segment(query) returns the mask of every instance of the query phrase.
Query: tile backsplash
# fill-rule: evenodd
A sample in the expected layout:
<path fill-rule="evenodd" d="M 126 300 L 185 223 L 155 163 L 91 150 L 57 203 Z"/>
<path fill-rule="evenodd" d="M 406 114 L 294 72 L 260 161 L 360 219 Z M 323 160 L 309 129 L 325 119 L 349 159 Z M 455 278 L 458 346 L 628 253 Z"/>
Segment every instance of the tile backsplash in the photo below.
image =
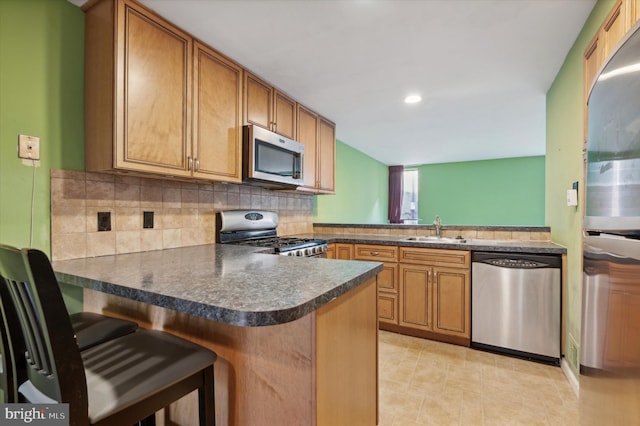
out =
<path fill-rule="evenodd" d="M 217 211 L 232 209 L 264 209 L 278 212 L 280 220 L 278 235 L 313 233 L 313 195 L 283 192 L 245 185 L 221 183 L 193 183 L 119 175 L 63 170 L 51 170 L 51 222 L 52 260 L 58 260 L 133 252 L 215 243 L 215 216 Z M 111 231 L 98 231 L 98 212 L 111 214 Z M 154 212 L 154 228 L 143 228 L 143 212 Z"/>

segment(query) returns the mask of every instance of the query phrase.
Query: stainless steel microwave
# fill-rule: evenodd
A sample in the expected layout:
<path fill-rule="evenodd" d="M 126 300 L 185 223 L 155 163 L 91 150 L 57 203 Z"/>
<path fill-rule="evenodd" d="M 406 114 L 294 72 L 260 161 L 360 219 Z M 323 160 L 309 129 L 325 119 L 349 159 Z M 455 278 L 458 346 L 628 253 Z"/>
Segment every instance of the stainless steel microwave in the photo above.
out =
<path fill-rule="evenodd" d="M 248 125 L 243 127 L 244 148 L 243 153 L 243 180 L 249 182 L 268 187 L 296 187 L 303 184 L 303 167 L 304 145 L 296 141 L 254 125 Z"/>

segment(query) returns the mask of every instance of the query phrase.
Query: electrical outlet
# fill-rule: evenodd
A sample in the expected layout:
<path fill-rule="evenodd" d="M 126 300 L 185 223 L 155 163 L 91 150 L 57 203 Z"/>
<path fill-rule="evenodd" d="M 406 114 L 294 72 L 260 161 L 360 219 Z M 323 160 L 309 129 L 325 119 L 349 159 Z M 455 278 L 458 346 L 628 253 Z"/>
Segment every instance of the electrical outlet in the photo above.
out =
<path fill-rule="evenodd" d="M 111 213 L 109 212 L 98 212 L 97 215 L 98 230 L 99 232 L 106 231 L 111 231 Z"/>
<path fill-rule="evenodd" d="M 22 159 L 40 160 L 39 149 L 40 138 L 38 137 L 19 134 L 18 153 L 18 157 Z"/>
<path fill-rule="evenodd" d="M 152 211 L 144 211 L 143 214 L 143 228 L 148 229 L 154 228 L 154 212 Z"/>

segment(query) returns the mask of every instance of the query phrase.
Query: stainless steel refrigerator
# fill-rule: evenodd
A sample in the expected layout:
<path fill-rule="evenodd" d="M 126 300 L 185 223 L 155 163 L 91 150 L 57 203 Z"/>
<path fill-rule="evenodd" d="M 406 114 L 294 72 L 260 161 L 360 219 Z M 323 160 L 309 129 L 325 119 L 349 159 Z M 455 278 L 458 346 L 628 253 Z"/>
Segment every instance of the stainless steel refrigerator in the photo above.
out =
<path fill-rule="evenodd" d="M 580 423 L 584 425 L 640 425 L 640 31 L 635 26 L 600 73 L 590 93 L 588 104 L 586 199 L 584 225 L 582 309 L 582 322 L 580 352 Z"/>

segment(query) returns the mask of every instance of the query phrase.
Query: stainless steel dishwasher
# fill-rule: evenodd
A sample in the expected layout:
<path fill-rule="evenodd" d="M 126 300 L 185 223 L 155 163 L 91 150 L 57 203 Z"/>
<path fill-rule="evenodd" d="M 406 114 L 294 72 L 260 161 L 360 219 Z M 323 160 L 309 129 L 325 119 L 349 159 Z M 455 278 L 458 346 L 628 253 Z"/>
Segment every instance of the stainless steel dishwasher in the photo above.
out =
<path fill-rule="evenodd" d="M 472 331 L 471 346 L 481 349 L 495 351 L 537 360 L 558 364 L 560 356 L 561 326 L 561 260 L 560 256 L 530 254 L 483 252 L 473 252 L 472 257 Z"/>

